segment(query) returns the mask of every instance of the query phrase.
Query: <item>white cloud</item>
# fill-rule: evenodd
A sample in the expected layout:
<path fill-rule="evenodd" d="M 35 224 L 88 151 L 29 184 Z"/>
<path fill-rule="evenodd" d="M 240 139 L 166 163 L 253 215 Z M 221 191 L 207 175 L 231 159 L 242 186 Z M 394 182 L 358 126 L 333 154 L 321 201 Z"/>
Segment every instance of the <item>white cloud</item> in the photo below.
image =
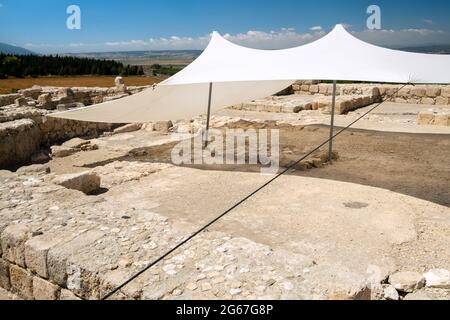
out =
<path fill-rule="evenodd" d="M 201 49 L 206 47 L 210 39 L 211 34 L 198 37 L 178 36 L 174 35 L 169 37 L 115 41 L 110 41 L 102 43 L 81 43 L 59 44 L 37 44 L 29 43 L 24 46 L 42 52 L 76 52 L 111 51 L 154 50 Z M 244 33 L 240 33 L 234 34 L 226 33 L 222 36 L 230 41 L 240 45 L 261 49 L 276 49 L 287 48 L 305 44 L 318 39 L 327 33 L 321 26 L 314 26 L 307 32 L 299 32 L 292 28 L 282 28 L 278 30 L 265 31 L 255 30 L 250 30 Z M 347 28 L 353 35 L 365 41 L 383 46 L 398 47 L 432 44 L 449 44 L 450 33 L 439 30 L 422 29 L 382 30 L 374 30 L 352 31 L 348 26 Z"/>
<path fill-rule="evenodd" d="M 433 25 L 434 23 L 434 21 L 430 19 L 423 19 L 423 22 L 427 23 L 425 24 Z"/>

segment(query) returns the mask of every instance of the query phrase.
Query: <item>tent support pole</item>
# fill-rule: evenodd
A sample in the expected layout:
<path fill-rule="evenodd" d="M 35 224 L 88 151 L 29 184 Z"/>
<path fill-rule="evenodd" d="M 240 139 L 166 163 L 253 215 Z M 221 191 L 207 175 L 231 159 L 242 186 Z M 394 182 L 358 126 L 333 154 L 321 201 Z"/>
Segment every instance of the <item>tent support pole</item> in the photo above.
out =
<path fill-rule="evenodd" d="M 335 111 L 336 101 L 336 97 L 337 83 L 335 79 L 333 82 L 333 89 L 331 115 L 330 133 L 329 148 L 328 157 L 329 163 L 332 163 L 333 157 L 333 145 L 334 125 Z"/>
<path fill-rule="evenodd" d="M 207 118 L 206 127 L 204 141 L 204 147 L 206 148 L 208 145 L 208 137 L 210 124 L 211 108 L 212 92 L 213 82 L 209 83 L 209 92 L 208 101 Z"/>

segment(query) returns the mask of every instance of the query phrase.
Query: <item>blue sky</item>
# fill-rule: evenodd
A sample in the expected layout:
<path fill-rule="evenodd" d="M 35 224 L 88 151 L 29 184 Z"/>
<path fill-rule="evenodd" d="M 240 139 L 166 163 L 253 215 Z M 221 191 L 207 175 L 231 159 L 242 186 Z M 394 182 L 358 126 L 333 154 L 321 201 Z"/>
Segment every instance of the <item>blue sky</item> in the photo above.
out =
<path fill-rule="evenodd" d="M 202 49 L 207 43 L 210 32 L 214 30 L 226 35 L 230 40 L 248 46 L 267 49 L 289 47 L 309 42 L 331 30 L 335 24 L 342 23 L 357 36 L 367 41 L 386 46 L 400 46 L 442 43 L 450 44 L 450 1 L 446 0 L 394 0 L 337 0 L 305 1 L 299 0 L 132 0 L 0 0 L 0 41 L 21 46 L 40 53 L 164 49 Z M 382 16 L 382 30 L 369 32 L 366 27 L 367 7 L 373 4 L 380 6 Z M 81 8 L 81 30 L 69 30 L 66 26 L 67 13 L 66 8 L 73 3 Z"/>

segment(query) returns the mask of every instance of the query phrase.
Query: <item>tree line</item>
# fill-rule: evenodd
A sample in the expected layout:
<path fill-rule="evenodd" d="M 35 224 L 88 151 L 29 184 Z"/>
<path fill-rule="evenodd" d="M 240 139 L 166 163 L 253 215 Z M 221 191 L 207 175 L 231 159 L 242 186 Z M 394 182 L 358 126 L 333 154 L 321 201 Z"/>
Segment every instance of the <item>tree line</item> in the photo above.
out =
<path fill-rule="evenodd" d="M 91 75 L 114 76 L 119 75 L 126 76 L 145 75 L 142 66 L 135 66 L 125 65 L 120 62 L 112 60 L 103 60 L 88 58 L 84 58 L 65 56 L 60 56 L 14 55 L 0 53 L 0 78 L 14 77 L 21 78 L 25 77 L 52 76 L 68 76 Z"/>

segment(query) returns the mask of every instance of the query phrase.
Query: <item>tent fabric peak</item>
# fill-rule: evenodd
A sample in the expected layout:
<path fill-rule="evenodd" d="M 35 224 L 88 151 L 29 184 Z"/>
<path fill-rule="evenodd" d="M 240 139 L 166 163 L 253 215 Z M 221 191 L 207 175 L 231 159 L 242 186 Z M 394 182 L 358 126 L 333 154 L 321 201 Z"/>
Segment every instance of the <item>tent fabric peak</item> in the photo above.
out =
<path fill-rule="evenodd" d="M 330 33 L 315 41 L 299 47 L 277 50 L 261 50 L 244 47 L 231 42 L 214 32 L 207 47 L 197 59 L 178 73 L 154 87 L 128 97 L 83 108 L 52 114 L 52 117 L 86 121 L 117 123 L 150 122 L 164 120 L 187 119 L 206 112 L 209 95 L 209 84 L 213 82 L 213 92 L 211 102 L 211 111 L 231 105 L 269 96 L 284 89 L 297 80 L 336 80 L 397 83 L 437 83 L 446 84 L 450 83 L 450 55 L 439 55 L 412 53 L 378 47 L 358 39 L 346 31 L 342 25 L 337 25 Z"/>

